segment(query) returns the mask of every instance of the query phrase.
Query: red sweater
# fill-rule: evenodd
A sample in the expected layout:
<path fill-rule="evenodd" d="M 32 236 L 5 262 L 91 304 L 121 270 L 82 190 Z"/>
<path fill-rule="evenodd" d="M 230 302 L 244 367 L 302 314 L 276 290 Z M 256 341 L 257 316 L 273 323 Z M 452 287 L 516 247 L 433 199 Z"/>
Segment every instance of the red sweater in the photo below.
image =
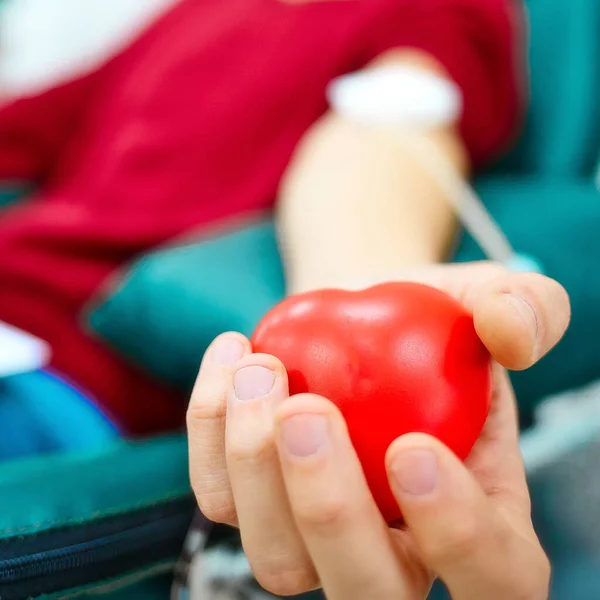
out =
<path fill-rule="evenodd" d="M 325 88 L 333 77 L 360 68 L 386 50 L 398 47 L 419 48 L 436 57 L 461 87 L 466 105 L 460 129 L 475 164 L 483 163 L 508 144 L 518 123 L 521 95 L 518 34 L 521 26 L 512 0 L 359 0 L 288 3 L 276 0 L 181 0 L 125 49 L 93 73 L 34 97 L 20 99 L 0 109 L 0 179 L 31 179 L 39 183 L 35 196 L 0 215 L 0 318 L 49 341 L 54 351 L 54 368 L 93 394 L 100 405 L 132 434 L 172 428 L 181 422 L 184 402 L 174 392 L 119 357 L 85 330 L 81 310 L 116 267 L 176 236 L 228 216 L 271 207 L 282 174 L 299 139 L 326 110 Z"/>

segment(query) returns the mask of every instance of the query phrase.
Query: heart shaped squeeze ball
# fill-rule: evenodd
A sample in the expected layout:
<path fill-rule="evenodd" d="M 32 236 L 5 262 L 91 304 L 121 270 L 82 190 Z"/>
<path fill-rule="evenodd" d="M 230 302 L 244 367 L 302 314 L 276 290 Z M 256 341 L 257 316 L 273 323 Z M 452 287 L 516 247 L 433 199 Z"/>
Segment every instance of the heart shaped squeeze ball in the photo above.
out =
<path fill-rule="evenodd" d="M 271 310 L 260 322 L 252 338 L 253 351 L 275 355 L 287 369 L 291 395 L 307 392 L 322 395 L 338 406 L 346 421 L 350 436 L 374 498 L 385 519 L 390 522 L 400 518 L 401 513 L 389 487 L 385 467 L 385 455 L 390 444 L 401 435 L 411 432 L 423 432 L 438 438 L 462 459 L 466 458 L 480 434 L 488 414 L 491 392 L 490 356 L 476 333 L 471 315 L 454 299 L 440 290 L 417 283 L 398 282 L 384 284 L 360 291 L 322 290 L 289 297 Z"/>

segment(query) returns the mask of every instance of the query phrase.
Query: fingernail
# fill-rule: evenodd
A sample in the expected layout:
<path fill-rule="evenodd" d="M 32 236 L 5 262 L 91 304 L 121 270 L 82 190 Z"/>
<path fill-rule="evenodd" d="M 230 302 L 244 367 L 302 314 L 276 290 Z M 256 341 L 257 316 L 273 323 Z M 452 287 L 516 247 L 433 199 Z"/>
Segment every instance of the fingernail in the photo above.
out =
<path fill-rule="evenodd" d="M 281 429 L 282 441 L 286 451 L 290 456 L 301 458 L 306 458 L 315 455 L 323 448 L 327 441 L 328 437 L 328 424 L 327 420 L 324 416 L 315 414 L 304 414 L 294 416 L 287 419 L 282 425 Z"/>
<path fill-rule="evenodd" d="M 275 375 L 273 371 L 262 366 L 255 365 L 241 368 L 234 374 L 234 389 L 237 399 L 241 401 L 249 401 L 263 397 L 269 394 L 273 387 L 275 379 Z"/>
<path fill-rule="evenodd" d="M 226 366 L 234 365 L 244 355 L 244 347 L 241 342 L 232 337 L 224 336 L 216 339 L 212 347 L 210 357 L 215 364 Z"/>
<path fill-rule="evenodd" d="M 534 331 L 537 339 L 538 331 L 538 322 L 534 311 L 530 303 L 521 297 L 513 294 L 505 294 L 504 296 L 505 300 L 516 312 L 530 330 Z"/>
<path fill-rule="evenodd" d="M 434 453 L 426 449 L 412 449 L 399 453 L 393 460 L 391 466 L 391 471 L 398 487 L 404 493 L 415 496 L 422 496 L 430 493 L 435 489 L 438 479 L 438 472 L 437 461 Z"/>

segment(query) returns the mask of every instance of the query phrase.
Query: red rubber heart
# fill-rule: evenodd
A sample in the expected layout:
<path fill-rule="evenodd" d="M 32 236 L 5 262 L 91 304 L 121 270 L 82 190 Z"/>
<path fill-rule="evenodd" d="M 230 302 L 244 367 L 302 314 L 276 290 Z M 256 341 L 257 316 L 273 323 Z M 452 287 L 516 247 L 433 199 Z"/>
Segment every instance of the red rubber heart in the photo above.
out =
<path fill-rule="evenodd" d="M 476 334 L 472 318 L 458 302 L 439 290 L 419 284 L 400 282 L 381 285 L 357 292 L 334 290 L 317 291 L 288 298 L 271 310 L 258 325 L 252 340 L 254 352 L 273 354 L 282 361 L 288 373 L 291 395 L 306 392 L 322 395 L 337 404 L 343 415 L 372 493 L 385 519 L 390 522 L 399 518 L 401 513 L 389 487 L 385 466 L 385 454 L 391 442 L 407 432 L 423 432 L 434 436 L 444 443 L 462 459 L 466 458 L 482 429 L 488 413 L 491 390 L 490 356 Z"/>

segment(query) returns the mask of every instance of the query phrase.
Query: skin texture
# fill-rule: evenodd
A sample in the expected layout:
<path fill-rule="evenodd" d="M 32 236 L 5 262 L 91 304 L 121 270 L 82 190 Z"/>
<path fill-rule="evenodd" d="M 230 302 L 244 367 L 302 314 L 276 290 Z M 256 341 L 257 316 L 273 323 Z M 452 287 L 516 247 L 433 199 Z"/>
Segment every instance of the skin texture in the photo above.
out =
<path fill-rule="evenodd" d="M 464 466 L 445 446 L 427 435 L 410 433 L 399 437 L 388 449 L 386 462 L 390 485 L 407 524 L 404 528 L 388 528 L 369 491 L 341 414 L 332 402 L 315 395 L 289 396 L 287 376 L 283 365 L 271 355 L 253 354 L 249 341 L 237 333 L 222 334 L 206 352 L 188 411 L 191 480 L 201 509 L 213 521 L 239 526 L 246 554 L 261 585 L 279 595 L 295 594 L 322 585 L 329 600 L 405 600 L 424 599 L 435 575 L 444 579 L 454 600 L 499 599 L 544 600 L 548 595 L 549 565 L 531 524 L 529 498 L 518 442 L 515 400 L 503 367 L 526 368 L 536 362 L 557 343 L 569 323 L 569 299 L 560 284 L 537 274 L 512 274 L 490 262 L 463 265 L 423 267 L 396 273 L 397 278 L 426 283 L 453 295 L 473 316 L 477 333 L 495 361 L 493 394 L 490 413 L 483 430 Z"/>

